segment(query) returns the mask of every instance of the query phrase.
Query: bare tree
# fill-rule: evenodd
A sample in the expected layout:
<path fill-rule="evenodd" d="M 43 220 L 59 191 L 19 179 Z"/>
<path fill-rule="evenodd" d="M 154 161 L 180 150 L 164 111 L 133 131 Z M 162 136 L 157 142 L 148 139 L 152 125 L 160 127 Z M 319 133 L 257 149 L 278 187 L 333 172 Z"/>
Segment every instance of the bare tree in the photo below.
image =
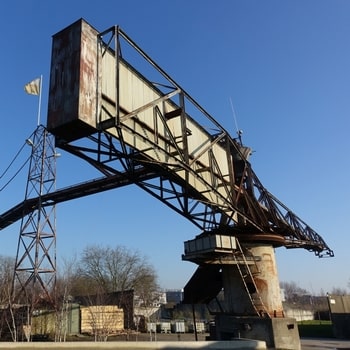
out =
<path fill-rule="evenodd" d="M 122 309 L 115 305 L 110 305 L 109 300 L 107 299 L 103 299 L 107 296 L 104 294 L 99 294 L 95 296 L 94 300 L 89 300 L 89 305 L 82 308 L 81 311 L 81 328 L 82 332 L 86 332 L 94 335 L 95 341 L 107 341 L 109 336 L 117 333 L 123 329 L 124 322 L 123 321 L 124 317 L 124 313 Z"/>
<path fill-rule="evenodd" d="M 296 282 L 292 281 L 290 282 L 281 282 L 280 285 L 283 290 L 285 295 L 286 301 L 295 301 L 299 297 L 303 295 L 309 295 L 310 293 L 305 289 L 300 287 Z"/>
<path fill-rule="evenodd" d="M 330 293 L 332 295 L 348 295 L 348 293 L 346 289 L 346 288 L 337 287 L 333 287 Z"/>
<path fill-rule="evenodd" d="M 17 328 L 15 316 L 15 305 L 13 304 L 12 289 L 13 273 L 14 271 L 15 259 L 11 257 L 0 256 L 0 303 L 2 311 L 1 318 L 1 323 L 0 336 L 6 328 L 10 333 L 13 341 L 17 341 Z"/>
<path fill-rule="evenodd" d="M 88 294 L 96 290 L 103 289 L 105 293 L 119 291 L 134 290 L 136 295 L 142 294 L 145 299 L 147 292 L 150 299 L 152 294 L 157 288 L 157 276 L 155 271 L 146 258 L 136 251 L 132 251 L 122 246 L 118 246 L 114 248 L 93 245 L 85 248 L 80 261 L 80 267 L 79 274 L 88 282 L 89 288 Z"/>
<path fill-rule="evenodd" d="M 79 263 L 79 279 L 77 279 L 79 286 L 80 296 L 93 295 L 98 295 L 118 293 L 118 299 L 117 304 L 124 308 L 124 329 L 129 330 L 135 328 L 133 309 L 133 302 L 130 298 L 130 291 L 134 295 L 142 299 L 145 304 L 151 304 L 154 297 L 154 291 L 158 290 L 157 277 L 155 270 L 150 264 L 145 256 L 141 255 L 138 251 L 133 251 L 121 246 L 116 246 L 115 248 L 93 245 L 85 248 L 81 256 Z"/>
<path fill-rule="evenodd" d="M 77 256 L 73 256 L 68 259 L 63 259 L 63 268 L 58 271 L 58 275 L 56 283 L 56 291 L 57 299 L 56 318 L 55 341 L 66 341 L 67 334 L 68 328 L 68 318 L 69 308 L 72 298 L 72 293 L 78 273 L 77 264 Z"/>

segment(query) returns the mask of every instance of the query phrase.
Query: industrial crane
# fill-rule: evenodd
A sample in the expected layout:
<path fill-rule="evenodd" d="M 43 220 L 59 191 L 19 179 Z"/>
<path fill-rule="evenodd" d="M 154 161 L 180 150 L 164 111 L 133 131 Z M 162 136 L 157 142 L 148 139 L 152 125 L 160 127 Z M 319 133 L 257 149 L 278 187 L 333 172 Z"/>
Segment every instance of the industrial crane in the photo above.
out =
<path fill-rule="evenodd" d="M 48 207 L 61 202 L 131 184 L 135 184 L 193 223 L 200 232 L 193 240 L 185 242 L 185 251 L 181 259 L 196 263 L 199 267 L 185 288 L 185 303 L 209 303 L 223 289 L 225 296 L 216 319 L 216 339 L 231 337 L 239 329 L 245 337 L 253 328 L 255 337 L 267 338 L 259 329 L 261 322 L 268 320 L 269 343 L 276 345 L 278 341 L 275 336 L 275 319 L 282 323 L 287 335 L 295 331 L 290 320 L 285 320 L 280 295 L 274 251 L 275 247 L 303 248 L 321 257 L 334 255 L 332 250 L 316 232 L 266 189 L 255 174 L 249 161 L 251 150 L 243 145 L 240 137 L 233 137 L 153 60 L 117 25 L 100 33 L 82 18 L 53 36 L 48 112 L 46 131 L 55 138 L 55 146 L 87 162 L 101 172 L 101 178 L 42 194 L 38 197 L 28 198 L 0 216 L 0 229 L 40 208 Z M 242 324 L 250 326 L 244 330 Z"/>

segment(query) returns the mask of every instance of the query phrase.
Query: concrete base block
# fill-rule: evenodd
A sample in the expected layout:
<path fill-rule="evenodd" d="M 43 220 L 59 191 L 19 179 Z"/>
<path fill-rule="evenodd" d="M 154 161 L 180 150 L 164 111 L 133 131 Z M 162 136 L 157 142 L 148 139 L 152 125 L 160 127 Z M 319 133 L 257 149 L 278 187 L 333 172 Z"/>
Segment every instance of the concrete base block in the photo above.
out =
<path fill-rule="evenodd" d="M 282 349 L 301 350 L 300 339 L 297 324 L 295 319 L 291 318 L 274 318 L 244 317 L 240 317 L 224 315 L 218 315 L 216 318 L 216 326 L 214 332 L 216 334 L 211 334 L 211 339 L 224 340 L 230 340 L 234 338 L 240 338 L 253 339 L 265 341 L 268 348 Z"/>

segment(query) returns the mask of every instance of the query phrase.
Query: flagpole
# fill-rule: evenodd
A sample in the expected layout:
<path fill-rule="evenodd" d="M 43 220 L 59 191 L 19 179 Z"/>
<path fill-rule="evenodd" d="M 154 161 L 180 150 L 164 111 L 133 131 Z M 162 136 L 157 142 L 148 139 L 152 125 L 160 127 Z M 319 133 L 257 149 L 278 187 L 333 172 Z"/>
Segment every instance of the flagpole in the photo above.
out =
<path fill-rule="evenodd" d="M 41 103 L 42 87 L 42 76 L 43 78 L 42 74 L 40 77 L 40 81 L 39 96 L 38 113 L 37 126 L 41 125 L 40 124 L 40 120 L 41 108 Z"/>

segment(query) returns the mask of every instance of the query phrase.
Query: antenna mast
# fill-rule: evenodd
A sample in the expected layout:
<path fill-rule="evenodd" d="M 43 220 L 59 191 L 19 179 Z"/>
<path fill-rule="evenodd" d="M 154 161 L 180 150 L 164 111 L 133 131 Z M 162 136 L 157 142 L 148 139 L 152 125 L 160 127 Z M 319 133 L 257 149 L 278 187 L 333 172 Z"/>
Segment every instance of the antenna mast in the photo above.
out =
<path fill-rule="evenodd" d="M 238 125 L 235 110 L 233 104 L 231 96 L 230 98 L 230 103 L 233 116 L 235 124 L 236 132 L 237 136 L 238 134 L 238 139 L 241 146 L 243 146 L 242 139 L 242 137 L 243 131 L 238 128 Z"/>

